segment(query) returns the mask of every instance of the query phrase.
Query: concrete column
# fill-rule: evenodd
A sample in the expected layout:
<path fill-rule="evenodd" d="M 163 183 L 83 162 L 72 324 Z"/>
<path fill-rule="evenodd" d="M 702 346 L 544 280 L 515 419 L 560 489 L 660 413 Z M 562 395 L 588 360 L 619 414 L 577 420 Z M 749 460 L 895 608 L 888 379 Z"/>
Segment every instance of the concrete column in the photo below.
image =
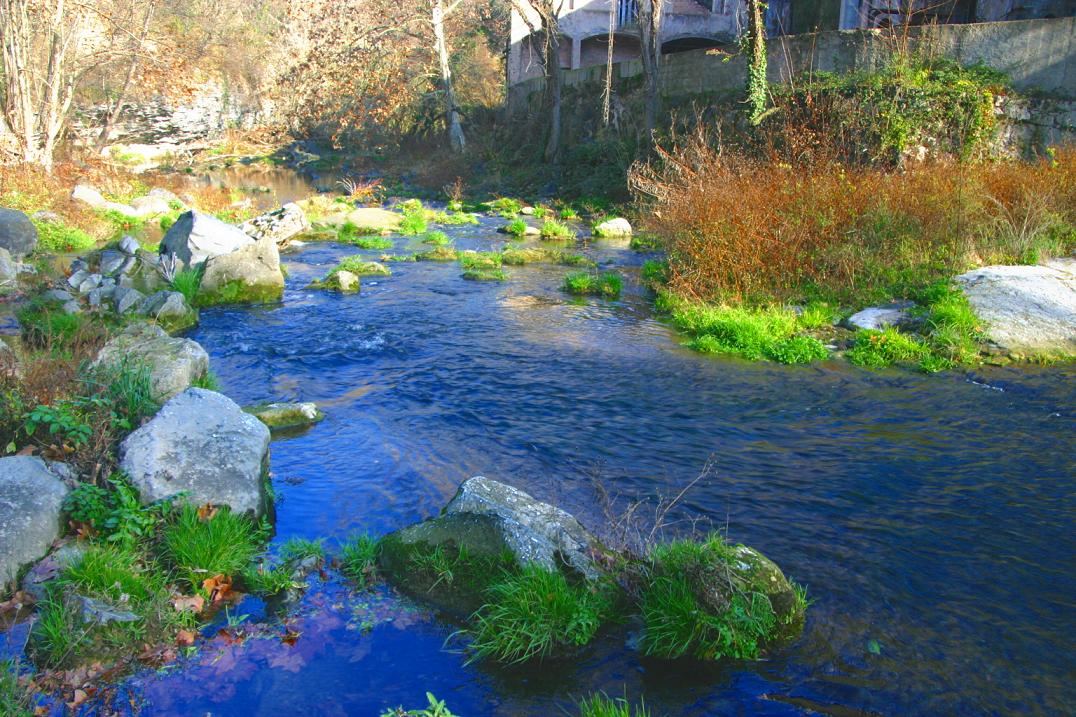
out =
<path fill-rule="evenodd" d="M 581 40 L 572 36 L 571 41 L 571 69 L 575 70 L 580 68 L 581 60 Z"/>

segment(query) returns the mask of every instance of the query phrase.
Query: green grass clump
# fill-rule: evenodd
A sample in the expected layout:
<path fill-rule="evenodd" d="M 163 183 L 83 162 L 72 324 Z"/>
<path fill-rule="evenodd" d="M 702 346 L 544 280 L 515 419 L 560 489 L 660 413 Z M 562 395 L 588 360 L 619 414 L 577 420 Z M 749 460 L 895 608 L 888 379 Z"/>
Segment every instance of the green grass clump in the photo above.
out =
<path fill-rule="evenodd" d="M 531 263 L 554 263 L 566 266 L 594 266 L 593 262 L 583 255 L 569 253 L 554 249 L 539 247 L 532 247 L 528 248 L 508 248 L 501 253 L 503 264 L 519 266 Z"/>
<path fill-rule="evenodd" d="M 204 374 L 195 378 L 191 382 L 191 386 L 212 391 L 221 391 L 221 384 L 219 378 L 211 371 L 207 371 Z"/>
<path fill-rule="evenodd" d="M 384 711 L 379 717 L 459 717 L 451 712 L 444 701 L 438 699 L 431 693 L 427 691 L 426 696 L 428 703 L 428 707 L 421 709 L 405 710 L 402 706 Z"/>
<path fill-rule="evenodd" d="M 929 356 L 929 348 L 918 338 L 901 332 L 894 327 L 888 327 L 883 330 L 861 330 L 856 333 L 854 345 L 846 354 L 847 359 L 857 365 L 873 368 L 881 368 L 902 363 L 916 363 Z"/>
<path fill-rule="evenodd" d="M 321 540 L 310 540 L 298 538 L 289 539 L 280 549 L 279 554 L 279 559 L 286 562 L 296 560 L 300 561 L 310 558 L 325 559 L 325 554 L 324 547 Z"/>
<path fill-rule="evenodd" d="M 521 238 L 525 235 L 528 226 L 524 219 L 520 217 L 516 217 L 505 227 L 505 231 L 510 235 L 514 237 Z"/>
<path fill-rule="evenodd" d="M 574 238 L 574 234 L 570 228 L 565 224 L 553 219 L 547 219 L 542 224 L 540 228 L 540 235 L 542 239 L 549 240 L 561 240 Z"/>
<path fill-rule="evenodd" d="M 124 233 L 137 232 L 143 228 L 146 223 L 146 219 L 139 217 L 130 216 L 119 211 L 110 209 L 108 210 L 95 210 L 98 215 L 113 225 L 113 234 L 117 236 Z"/>
<path fill-rule="evenodd" d="M 167 232 L 178 219 L 185 211 L 182 207 L 181 207 L 163 215 L 159 218 L 159 226 L 162 232 Z"/>
<path fill-rule="evenodd" d="M 607 592 L 590 585 L 572 585 L 560 572 L 550 571 L 535 565 L 528 565 L 518 573 L 492 585 L 487 591 L 488 601 L 473 615 L 473 626 L 470 631 L 475 659 L 491 659 L 505 663 L 517 663 L 552 657 L 587 645 L 612 609 L 612 601 Z"/>
<path fill-rule="evenodd" d="M 14 659 L 0 661 L 0 714 L 9 717 L 33 717 L 33 709 L 35 701 L 33 694 L 28 687 L 20 683 L 18 664 Z"/>
<path fill-rule="evenodd" d="M 93 248 L 96 244 L 96 240 L 83 230 L 58 222 L 43 221 L 35 219 L 30 219 L 38 231 L 38 249 L 55 253 L 81 252 Z"/>
<path fill-rule="evenodd" d="M 391 238 L 379 236 L 359 236 L 347 241 L 347 243 L 361 249 L 368 250 L 381 250 L 393 248 L 394 244 Z"/>
<path fill-rule="evenodd" d="M 643 234 L 636 234 L 632 236 L 629 245 L 630 249 L 637 252 L 652 252 L 662 249 L 662 244 L 660 239 L 657 235 Z"/>
<path fill-rule="evenodd" d="M 506 218 L 513 218 L 521 212 L 523 205 L 519 200 L 505 197 L 501 197 L 484 205 L 492 212 L 495 212 Z"/>
<path fill-rule="evenodd" d="M 241 572 L 242 580 L 245 589 L 251 593 L 265 597 L 271 597 L 290 589 L 302 586 L 292 578 L 293 571 L 289 566 L 283 564 L 272 566 L 262 564 L 256 567 L 250 565 Z"/>
<path fill-rule="evenodd" d="M 194 267 L 196 268 L 184 269 L 176 273 L 171 283 L 172 289 L 183 294 L 186 301 L 189 306 L 195 306 L 203 275 L 203 271 L 202 267 Z"/>
<path fill-rule="evenodd" d="M 379 256 L 379 261 L 383 263 L 396 262 L 416 262 L 415 254 L 383 254 Z"/>
<path fill-rule="evenodd" d="M 606 272 L 599 274 L 588 272 L 575 272 L 565 276 L 562 288 L 568 293 L 575 295 L 590 295 L 616 299 L 620 294 L 622 289 L 622 281 L 619 275 L 614 272 Z"/>
<path fill-rule="evenodd" d="M 921 360 L 920 367 L 929 373 L 958 365 L 974 364 L 979 360 L 982 344 L 985 339 L 982 324 L 973 311 L 964 293 L 947 282 L 942 282 L 927 289 L 918 297 L 925 307 L 920 313 L 925 321 L 926 340 L 932 355 Z"/>
<path fill-rule="evenodd" d="M 422 243 L 437 246 L 448 246 L 452 244 L 452 240 L 444 232 L 438 231 L 430 231 L 423 236 Z"/>
<path fill-rule="evenodd" d="M 111 545 L 95 545 L 87 548 L 81 559 L 66 568 L 62 573 L 61 580 L 71 586 L 80 594 L 100 598 L 115 604 L 126 603 L 134 610 L 160 599 L 162 592 L 166 592 L 165 574 L 155 565 L 140 565 L 141 558 L 132 549 Z"/>
<path fill-rule="evenodd" d="M 473 214 L 465 212 L 454 212 L 450 213 L 441 211 L 442 212 L 431 212 L 427 215 L 427 219 L 435 224 L 448 225 L 475 225 L 479 224 L 478 218 Z"/>
<path fill-rule="evenodd" d="M 387 276 L 391 275 L 391 270 L 379 263 L 367 260 L 360 256 L 348 256 L 341 260 L 326 276 L 323 282 L 330 278 L 341 271 L 347 271 L 359 276 L 365 276 L 376 275 Z"/>
<path fill-rule="evenodd" d="M 641 273 L 643 282 L 652 286 L 658 286 L 663 285 L 667 282 L 668 274 L 668 263 L 664 261 L 654 260 L 648 260 L 644 262 Z"/>
<path fill-rule="evenodd" d="M 678 327 L 693 336 L 688 345 L 702 353 L 718 353 L 738 355 L 750 360 L 767 359 L 783 363 L 808 363 L 826 358 L 828 352 L 819 340 L 799 334 L 803 329 L 794 311 L 780 307 L 749 309 L 741 307 L 717 306 L 674 301 L 663 295 L 658 302 L 670 309 L 673 321 Z"/>
<path fill-rule="evenodd" d="M 372 582 L 376 574 L 376 568 L 380 547 L 378 539 L 374 538 L 367 534 L 353 536 L 343 547 L 340 558 L 340 569 L 343 574 L 364 588 Z"/>
<path fill-rule="evenodd" d="M 400 211 L 406 214 L 413 213 L 422 212 L 424 208 L 421 200 L 417 198 L 412 198 L 399 203 L 398 207 Z"/>
<path fill-rule="evenodd" d="M 746 577 L 738 568 L 742 561 L 735 548 L 728 546 L 720 536 L 715 535 L 702 542 L 683 540 L 657 546 L 650 554 L 652 572 L 642 591 L 641 610 L 645 628 L 641 646 L 646 654 L 668 659 L 690 656 L 698 659 L 713 660 L 725 657 L 736 659 L 757 659 L 766 643 L 779 635 L 779 620 L 764 589 L 769 586 L 755 584 L 755 576 Z M 801 605 L 791 607 L 790 615 L 800 614 Z"/>
<path fill-rule="evenodd" d="M 503 261 L 503 257 L 501 253 L 495 252 L 464 251 L 459 253 L 459 264 L 461 268 L 466 270 L 473 269 L 477 270 L 492 269 L 502 266 Z"/>
<path fill-rule="evenodd" d="M 444 247 L 442 246 L 414 254 L 414 261 L 425 261 L 448 262 L 457 261 L 460 257 L 460 253 L 451 247 Z"/>
<path fill-rule="evenodd" d="M 559 218 L 566 221 L 569 220 L 575 220 L 579 219 L 579 214 L 573 207 L 568 206 L 561 208 L 559 214 Z"/>
<path fill-rule="evenodd" d="M 265 533 L 248 517 L 231 513 L 227 508 L 220 508 L 210 519 L 202 520 L 196 506 L 184 505 L 162 531 L 161 540 L 162 556 L 174 569 L 178 578 L 186 582 L 194 589 L 200 589 L 204 580 L 218 575 L 237 576 L 253 561 L 266 537 Z"/>
<path fill-rule="evenodd" d="M 415 236 L 423 234 L 427 231 L 428 224 L 427 219 L 422 212 L 414 212 L 412 213 L 405 213 L 400 223 L 399 232 L 406 236 Z"/>
<path fill-rule="evenodd" d="M 650 713 L 643 702 L 633 707 L 626 698 L 609 698 L 605 693 L 596 693 L 582 699 L 578 704 L 579 717 L 649 717 Z"/>
<path fill-rule="evenodd" d="M 461 275 L 463 279 L 473 281 L 502 282 L 507 281 L 508 277 L 507 273 L 501 268 L 480 268 L 478 269 L 467 269 L 463 271 Z"/>
<path fill-rule="evenodd" d="M 31 301 L 16 312 L 16 317 L 20 324 L 24 340 L 32 346 L 51 347 L 65 346 L 94 330 L 95 326 L 86 313 L 69 314 L 56 304 L 36 299 Z"/>

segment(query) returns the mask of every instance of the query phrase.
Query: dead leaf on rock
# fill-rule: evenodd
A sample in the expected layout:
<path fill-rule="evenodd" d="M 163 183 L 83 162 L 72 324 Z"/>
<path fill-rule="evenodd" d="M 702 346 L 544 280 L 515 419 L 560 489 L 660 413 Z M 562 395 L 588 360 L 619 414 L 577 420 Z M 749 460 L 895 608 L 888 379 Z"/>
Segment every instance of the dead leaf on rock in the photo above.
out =
<path fill-rule="evenodd" d="M 173 605 L 177 611 L 182 612 L 186 610 L 191 610 L 196 613 L 200 613 L 203 609 L 205 604 L 205 598 L 199 595 L 191 596 L 179 596 L 173 597 L 172 601 Z"/>
<path fill-rule="evenodd" d="M 218 574 L 203 581 L 202 586 L 204 590 L 208 595 L 211 603 L 216 603 L 225 599 L 231 591 L 232 587 L 232 579 L 228 576 L 222 574 Z"/>
<path fill-rule="evenodd" d="M 177 634 L 176 643 L 181 646 L 189 646 L 194 644 L 196 637 L 195 633 L 192 630 L 182 629 Z"/>
<path fill-rule="evenodd" d="M 208 503 L 199 507 L 197 511 L 198 519 L 203 522 L 206 522 L 212 519 L 218 512 L 218 508 Z"/>

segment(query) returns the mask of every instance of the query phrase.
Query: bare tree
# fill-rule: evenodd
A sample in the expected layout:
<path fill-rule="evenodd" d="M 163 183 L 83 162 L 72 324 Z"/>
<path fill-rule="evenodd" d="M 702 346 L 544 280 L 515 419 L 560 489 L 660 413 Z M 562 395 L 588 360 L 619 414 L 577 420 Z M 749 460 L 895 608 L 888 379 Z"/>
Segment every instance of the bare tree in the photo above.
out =
<path fill-rule="evenodd" d="M 144 4 L 140 34 L 129 37 L 129 60 L 123 83 L 116 93 L 111 105 L 104 116 L 96 144 L 99 149 L 107 144 L 111 130 L 118 119 L 130 92 L 143 56 L 143 51 L 154 15 L 157 3 L 153 0 L 147 0 Z"/>
<path fill-rule="evenodd" d="M 531 38 L 540 38 L 542 42 L 541 56 L 545 75 L 547 80 L 547 91 L 550 107 L 550 132 L 545 151 L 545 158 L 547 162 L 558 163 L 560 155 L 561 116 L 563 87 L 562 71 L 560 65 L 560 40 L 558 16 L 563 6 L 563 0 L 512 0 L 516 9 L 529 29 Z M 534 26 L 528 9 L 538 16 L 540 25 Z"/>
<path fill-rule="evenodd" d="M 459 109 L 453 88 L 451 69 L 449 63 L 449 55 L 445 38 L 444 20 L 459 4 L 463 0 L 458 0 L 446 9 L 443 5 L 443 0 L 434 0 L 432 8 L 432 23 L 444 97 L 450 145 L 456 152 L 463 152 L 466 144 L 465 137 L 462 129 Z"/>
<path fill-rule="evenodd" d="M 653 131 L 659 109 L 660 99 L 658 84 L 658 71 L 661 54 L 661 28 L 663 21 L 663 8 L 664 0 L 640 0 L 638 12 L 638 24 L 641 47 L 641 56 L 646 84 L 645 125 L 649 136 Z"/>

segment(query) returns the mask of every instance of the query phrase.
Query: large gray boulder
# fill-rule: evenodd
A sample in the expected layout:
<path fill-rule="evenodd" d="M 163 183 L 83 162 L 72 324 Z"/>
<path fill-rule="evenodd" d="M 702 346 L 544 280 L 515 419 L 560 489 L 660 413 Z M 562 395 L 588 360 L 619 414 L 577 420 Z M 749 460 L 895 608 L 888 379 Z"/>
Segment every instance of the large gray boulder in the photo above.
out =
<path fill-rule="evenodd" d="M 27 215 L 20 211 L 0 207 L 0 248 L 6 249 L 14 259 L 21 259 L 30 253 L 36 248 L 38 241 L 38 231 Z"/>
<path fill-rule="evenodd" d="M 201 345 L 190 339 L 171 337 L 156 324 L 138 323 L 130 326 L 109 341 L 99 352 L 94 365 L 99 367 L 120 365 L 124 360 L 134 365 L 144 365 L 149 372 L 153 393 L 156 400 L 165 401 L 187 389 L 195 382 L 204 378 L 209 370 L 209 356 Z"/>
<path fill-rule="evenodd" d="M 907 322 L 910 316 L 909 311 L 914 306 L 914 302 L 897 302 L 891 304 L 866 308 L 848 317 L 846 321 L 847 326 L 854 330 L 881 330 L 888 327 L 898 326 Z"/>
<path fill-rule="evenodd" d="M 593 228 L 593 233 L 595 237 L 604 238 L 611 238 L 630 237 L 632 234 L 632 228 L 628 220 L 618 217 L 601 222 Z"/>
<path fill-rule="evenodd" d="M 17 279 L 19 272 L 19 267 L 10 254 L 7 249 L 0 247 L 0 296 L 14 291 L 17 287 Z"/>
<path fill-rule="evenodd" d="M 260 516 L 270 510 L 266 488 L 268 472 L 270 431 L 256 418 L 246 413 L 230 399 L 218 393 L 198 388 L 190 388 L 167 402 L 153 419 L 129 435 L 120 445 L 120 464 L 146 504 L 183 493 L 185 501 L 198 505 L 206 503 L 230 507 L 232 511 Z"/>
<path fill-rule="evenodd" d="M 279 252 L 276 241 L 267 235 L 229 253 L 208 258 L 205 262 L 198 297 L 199 305 L 210 305 L 230 303 L 269 303 L 279 301 L 283 293 L 285 281 L 280 267 Z"/>
<path fill-rule="evenodd" d="M 310 224 L 305 214 L 298 204 L 292 202 L 284 205 L 279 209 L 255 217 L 240 225 L 240 229 L 255 239 L 270 238 L 281 248 L 285 247 L 290 239 L 307 231 L 311 228 Z"/>
<path fill-rule="evenodd" d="M 200 266 L 209 258 L 230 253 L 253 243 L 254 239 L 237 227 L 226 223 L 212 216 L 191 210 L 180 215 L 161 241 L 159 251 L 161 255 L 174 254 L 181 268 L 188 268 Z"/>
<path fill-rule="evenodd" d="M 1003 352 L 1019 357 L 1076 355 L 1076 259 L 1058 259 L 1044 265 L 1030 266 L 989 266 L 971 271 L 956 277 L 974 312 L 984 323 L 984 330 L 989 340 Z"/>
<path fill-rule="evenodd" d="M 0 457 L 0 585 L 5 586 L 17 579 L 19 571 L 25 566 L 42 558 L 56 539 L 63 534 L 62 502 L 69 489 L 39 458 L 27 456 Z"/>

